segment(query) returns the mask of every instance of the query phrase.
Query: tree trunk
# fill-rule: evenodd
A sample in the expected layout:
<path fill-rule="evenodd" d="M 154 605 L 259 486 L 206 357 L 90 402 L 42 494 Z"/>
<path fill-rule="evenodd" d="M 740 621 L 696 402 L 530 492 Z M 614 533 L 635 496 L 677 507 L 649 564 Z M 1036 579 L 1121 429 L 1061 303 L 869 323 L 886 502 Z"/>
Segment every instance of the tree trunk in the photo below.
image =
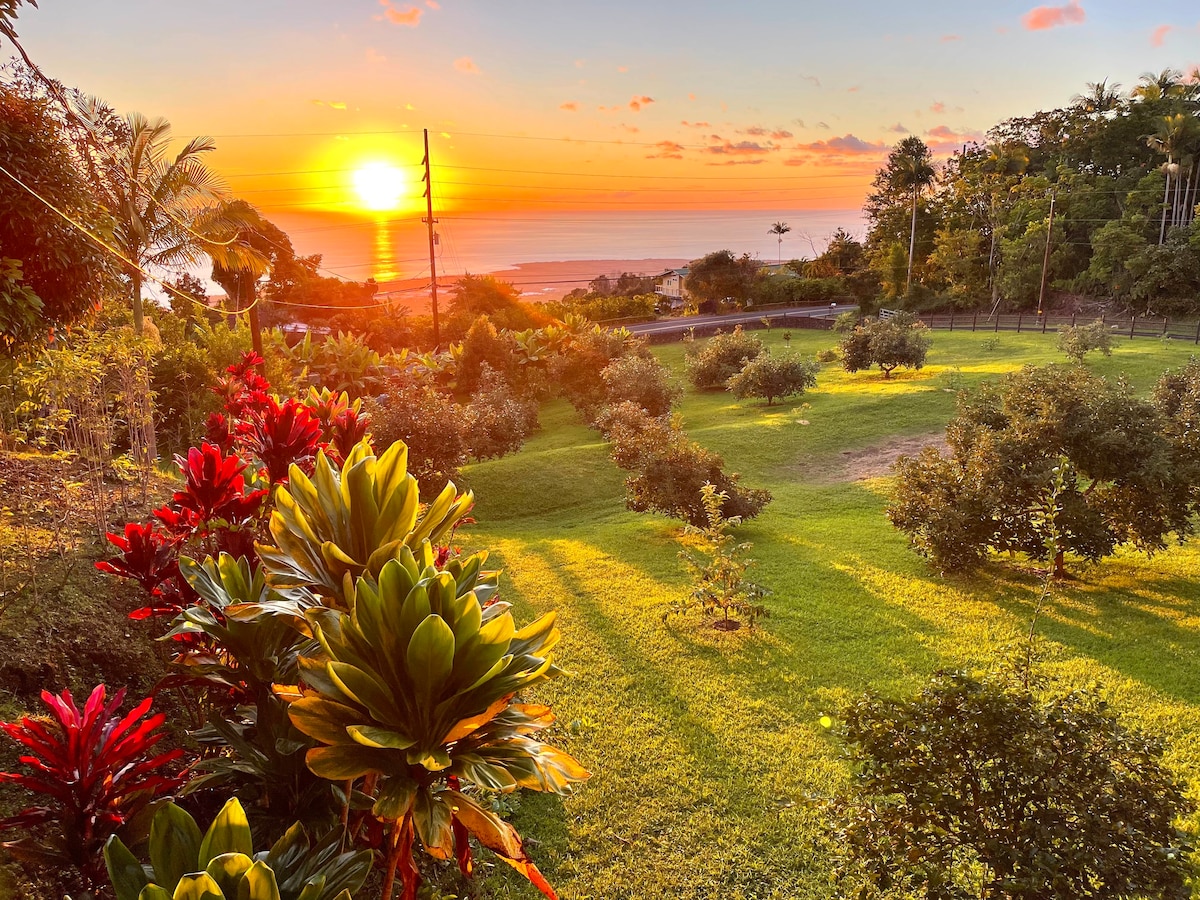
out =
<path fill-rule="evenodd" d="M 1161 220 L 1159 246 L 1165 242 L 1167 215 L 1170 187 L 1170 171 L 1168 166 L 1166 173 L 1166 181 L 1164 189 L 1163 204 Z"/>
<path fill-rule="evenodd" d="M 144 330 L 144 316 L 141 293 L 142 289 L 142 272 L 135 266 L 131 270 L 132 290 L 132 307 L 134 331 L 136 335 L 141 336 Z"/>
<path fill-rule="evenodd" d="M 1061 578 L 1065 576 L 1064 551 L 1060 549 L 1055 555 L 1054 564 L 1054 577 Z"/>
<path fill-rule="evenodd" d="M 1181 224 L 1181 199 L 1180 195 L 1182 179 L 1177 173 L 1176 179 L 1174 196 L 1172 210 L 1172 223 L 1173 227 L 1179 227 Z"/>
<path fill-rule="evenodd" d="M 912 275 L 915 253 L 915 242 L 918 204 L 918 189 L 914 185 L 913 192 L 913 204 L 911 224 L 909 256 L 905 292 L 907 294 L 911 288 Z"/>

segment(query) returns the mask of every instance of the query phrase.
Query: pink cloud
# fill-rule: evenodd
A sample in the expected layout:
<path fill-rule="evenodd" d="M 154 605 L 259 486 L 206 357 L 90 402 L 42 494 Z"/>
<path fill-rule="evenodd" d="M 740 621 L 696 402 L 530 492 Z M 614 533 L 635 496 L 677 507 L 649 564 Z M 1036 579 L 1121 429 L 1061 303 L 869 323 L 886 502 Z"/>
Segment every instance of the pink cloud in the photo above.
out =
<path fill-rule="evenodd" d="M 646 158 L 653 159 L 682 159 L 685 148 L 683 145 L 669 140 L 663 140 L 654 145 L 655 152 L 648 154 Z"/>
<path fill-rule="evenodd" d="M 621 129 L 629 133 L 634 134 L 639 133 L 640 129 L 638 127 L 622 123 L 619 126 Z"/>
<path fill-rule="evenodd" d="M 902 134 L 907 134 L 911 133 L 911 130 L 902 124 L 898 122 L 886 129 L 890 132 Z"/>
<path fill-rule="evenodd" d="M 1045 30 L 1062 26 L 1081 24 L 1086 20 L 1086 14 L 1079 0 L 1069 0 L 1064 6 L 1040 6 L 1031 10 L 1022 17 L 1022 23 L 1027 30 Z"/>
<path fill-rule="evenodd" d="M 948 34 L 944 35 L 940 38 L 940 42 L 945 43 L 961 41 L 962 37 L 957 34 Z"/>
<path fill-rule="evenodd" d="M 704 121 L 694 122 L 690 122 L 684 119 L 680 124 L 685 127 L 694 128 L 711 128 L 711 123 Z"/>
<path fill-rule="evenodd" d="M 629 72 L 629 66 L 617 66 L 617 72 L 623 74 Z"/>
<path fill-rule="evenodd" d="M 1151 36 L 1151 45 L 1155 47 L 1163 47 L 1166 37 L 1175 27 L 1171 25 L 1162 25 L 1155 28 Z"/>
<path fill-rule="evenodd" d="M 479 74 L 480 70 L 476 63 L 469 57 L 462 57 L 454 61 L 454 67 L 459 71 L 468 74 Z"/>
<path fill-rule="evenodd" d="M 579 104 L 574 101 L 570 101 L 560 104 L 559 109 L 564 111 L 575 112 L 579 110 Z"/>
<path fill-rule="evenodd" d="M 941 154 L 950 153 L 961 148 L 964 144 L 979 143 L 984 142 L 984 135 L 976 131 L 957 131 L 945 125 L 938 125 L 928 130 L 926 134 L 930 148 L 934 153 Z"/>
<path fill-rule="evenodd" d="M 929 108 L 930 111 L 936 114 L 944 114 L 947 108 L 943 102 L 938 101 L 933 103 Z"/>
<path fill-rule="evenodd" d="M 628 105 L 631 110 L 635 112 L 641 111 L 643 107 L 655 102 L 653 98 L 643 95 L 635 95 L 630 101 Z"/>
<path fill-rule="evenodd" d="M 761 126 L 752 126 L 738 132 L 738 133 L 756 137 L 768 137 L 774 140 L 780 140 L 792 138 L 793 134 L 789 131 L 781 129 L 768 129 Z"/>
<path fill-rule="evenodd" d="M 890 148 L 883 141 L 869 142 L 849 133 L 843 136 L 797 145 L 795 149 L 810 156 L 827 157 L 843 157 L 876 156 L 886 155 Z"/>
<path fill-rule="evenodd" d="M 732 142 L 713 134 L 709 139 L 718 142 L 705 148 L 704 152 L 717 155 L 744 157 L 749 156 L 760 156 L 777 151 L 779 147 L 771 143 L 761 143 L 753 141 L 744 141 Z"/>
<path fill-rule="evenodd" d="M 380 4 L 384 9 L 384 18 L 396 25 L 416 28 L 419 24 L 424 11 L 416 6 L 412 6 L 401 8 L 393 6 L 390 0 L 379 0 Z"/>
<path fill-rule="evenodd" d="M 820 78 L 814 75 L 801 75 L 800 78 L 811 83 L 817 88 L 821 88 L 822 84 Z"/>
<path fill-rule="evenodd" d="M 438 0 L 425 0 L 425 5 L 429 8 L 433 10 L 439 10 L 441 6 Z"/>
<path fill-rule="evenodd" d="M 861 91 L 861 85 L 855 85 L 847 88 L 847 92 L 852 93 L 856 93 Z"/>
<path fill-rule="evenodd" d="M 347 110 L 347 104 L 343 101 L 325 101 L 318 99 L 313 99 L 310 103 L 320 106 L 327 106 L 333 109 L 340 110 Z"/>

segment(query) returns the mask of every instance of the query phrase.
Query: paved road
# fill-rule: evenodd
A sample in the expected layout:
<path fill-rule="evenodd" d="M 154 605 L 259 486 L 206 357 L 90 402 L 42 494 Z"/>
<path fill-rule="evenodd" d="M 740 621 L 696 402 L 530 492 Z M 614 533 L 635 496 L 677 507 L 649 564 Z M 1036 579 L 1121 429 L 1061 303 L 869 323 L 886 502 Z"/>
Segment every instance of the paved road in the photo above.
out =
<path fill-rule="evenodd" d="M 775 308 L 768 311 L 741 312 L 719 315 L 701 315 L 669 319 L 626 326 L 631 333 L 642 335 L 666 334 L 681 332 L 693 327 L 702 327 L 716 325 L 730 325 L 758 323 L 765 317 L 773 321 L 784 318 L 836 316 L 844 312 L 858 310 L 856 305 L 839 305 L 835 307 L 823 306 L 810 306 L 787 308 Z"/>

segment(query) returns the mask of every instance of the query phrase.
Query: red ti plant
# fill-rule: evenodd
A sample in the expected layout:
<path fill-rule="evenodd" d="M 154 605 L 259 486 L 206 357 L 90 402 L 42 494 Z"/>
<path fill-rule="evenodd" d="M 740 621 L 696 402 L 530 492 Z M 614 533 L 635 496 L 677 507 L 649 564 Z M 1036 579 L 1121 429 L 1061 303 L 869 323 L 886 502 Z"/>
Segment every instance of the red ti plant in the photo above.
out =
<path fill-rule="evenodd" d="M 322 442 L 319 447 L 340 467 L 353 448 L 364 439 L 369 439 L 367 432 L 370 425 L 370 417 L 362 411 L 362 400 L 351 401 L 347 392 L 333 392 L 327 389 L 311 388 L 303 401 L 322 428 Z"/>
<path fill-rule="evenodd" d="M 213 531 L 235 529 L 257 516 L 267 492 L 266 488 L 245 493 L 245 463 L 235 454 L 224 455 L 220 448 L 205 441 L 200 448 L 191 447 L 186 457 L 177 456 L 176 461 L 185 479 L 184 489 L 174 493 L 171 503 L 153 513 L 166 527 L 181 539 L 195 534 L 206 536 Z"/>
<path fill-rule="evenodd" d="M 0 845 L 19 858 L 38 864 L 78 870 L 84 891 L 106 882 L 102 850 L 105 841 L 153 800 L 174 790 L 183 781 L 171 764 L 184 755 L 181 749 L 155 753 L 156 746 L 167 735 L 159 729 L 166 717 L 161 713 L 146 717 L 152 702 L 147 697 L 124 717 L 118 712 L 126 692 L 122 689 L 107 703 L 105 685 L 96 686 L 81 711 L 68 690 L 57 696 L 43 690 L 41 697 L 52 713 L 51 719 L 26 717 L 15 723 L 0 723 L 0 729 L 27 751 L 20 759 L 29 773 L 0 773 L 0 782 L 21 786 L 39 796 L 39 802 L 10 817 L 0 820 L 0 831 L 31 830 L 35 833 Z"/>
<path fill-rule="evenodd" d="M 268 397 L 264 406 L 239 425 L 239 434 L 247 450 L 260 460 L 272 485 L 286 483 L 290 467 L 293 463 L 309 469 L 316 456 L 321 438 L 321 427 L 309 408 L 292 397 L 280 404 L 274 397 Z"/>
<path fill-rule="evenodd" d="M 106 537 L 120 552 L 120 556 L 94 563 L 98 570 L 136 581 L 150 599 L 150 604 L 130 612 L 130 618 L 140 620 L 156 616 L 176 614 L 194 598 L 195 594 L 182 578 L 178 564 L 178 544 L 176 539 L 156 530 L 153 523 L 127 523 L 123 535 L 110 533 Z"/>
<path fill-rule="evenodd" d="M 270 390 L 270 382 L 258 371 L 264 364 L 263 358 L 252 351 L 244 353 L 240 362 L 230 366 L 226 370 L 227 375 L 219 379 L 212 390 L 223 399 L 225 410 L 235 419 L 243 418 L 265 404 Z"/>

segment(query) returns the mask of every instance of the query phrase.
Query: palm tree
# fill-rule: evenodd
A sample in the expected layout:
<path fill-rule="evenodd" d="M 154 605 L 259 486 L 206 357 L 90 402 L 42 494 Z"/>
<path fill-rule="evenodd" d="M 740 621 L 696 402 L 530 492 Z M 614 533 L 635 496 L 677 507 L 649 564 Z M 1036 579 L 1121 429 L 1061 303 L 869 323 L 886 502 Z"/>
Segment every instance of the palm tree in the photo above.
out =
<path fill-rule="evenodd" d="M 908 291 L 911 285 L 915 254 L 915 246 L 918 203 L 920 194 L 932 185 L 936 175 L 930 151 L 927 145 L 917 137 L 905 138 L 893 153 L 896 165 L 895 174 L 896 188 L 911 191 L 912 199 L 912 211 L 907 273 L 905 290 Z"/>
<path fill-rule="evenodd" d="M 1121 100 L 1121 96 L 1119 92 L 1121 85 L 1115 82 L 1109 86 L 1106 78 L 1099 82 L 1087 82 L 1086 87 L 1086 92 L 1072 98 L 1072 103 L 1088 114 L 1100 117 L 1117 108 Z"/>
<path fill-rule="evenodd" d="M 113 242 L 128 262 L 132 289 L 132 304 L 135 332 L 142 334 L 144 318 L 141 292 L 146 267 L 162 268 L 199 262 L 204 255 L 228 253 L 238 233 L 239 223 L 219 210 L 219 205 L 229 196 L 224 184 L 200 157 L 216 148 L 209 137 L 194 137 L 173 157 L 169 155 L 170 125 L 164 118 L 150 120 L 136 112 L 126 117 L 126 132 L 109 167 L 107 181 L 114 224 Z"/>
<path fill-rule="evenodd" d="M 769 233 L 777 236 L 778 250 L 778 261 L 781 265 L 781 244 L 784 235 L 790 232 L 790 227 L 786 222 L 778 221 L 769 229 Z"/>
<path fill-rule="evenodd" d="M 1140 76 L 1139 85 L 1132 90 L 1131 96 L 1139 98 L 1144 101 L 1153 102 L 1165 99 L 1176 99 L 1182 97 L 1186 91 L 1186 86 L 1184 82 L 1184 74 L 1178 70 L 1167 68 L 1158 73 L 1146 72 Z"/>
<path fill-rule="evenodd" d="M 1182 224 L 1184 216 L 1180 209 L 1180 186 L 1181 180 L 1178 176 L 1181 158 L 1187 151 L 1200 133 L 1200 122 L 1184 113 L 1160 117 L 1155 132 L 1145 137 L 1147 145 L 1167 157 L 1164 169 L 1166 176 L 1160 232 L 1160 246 L 1165 240 L 1168 222 L 1168 208 L 1171 208 L 1170 222 L 1172 227 Z M 1175 176 L 1175 193 L 1174 204 L 1171 203 L 1171 190 L 1172 176 Z"/>

